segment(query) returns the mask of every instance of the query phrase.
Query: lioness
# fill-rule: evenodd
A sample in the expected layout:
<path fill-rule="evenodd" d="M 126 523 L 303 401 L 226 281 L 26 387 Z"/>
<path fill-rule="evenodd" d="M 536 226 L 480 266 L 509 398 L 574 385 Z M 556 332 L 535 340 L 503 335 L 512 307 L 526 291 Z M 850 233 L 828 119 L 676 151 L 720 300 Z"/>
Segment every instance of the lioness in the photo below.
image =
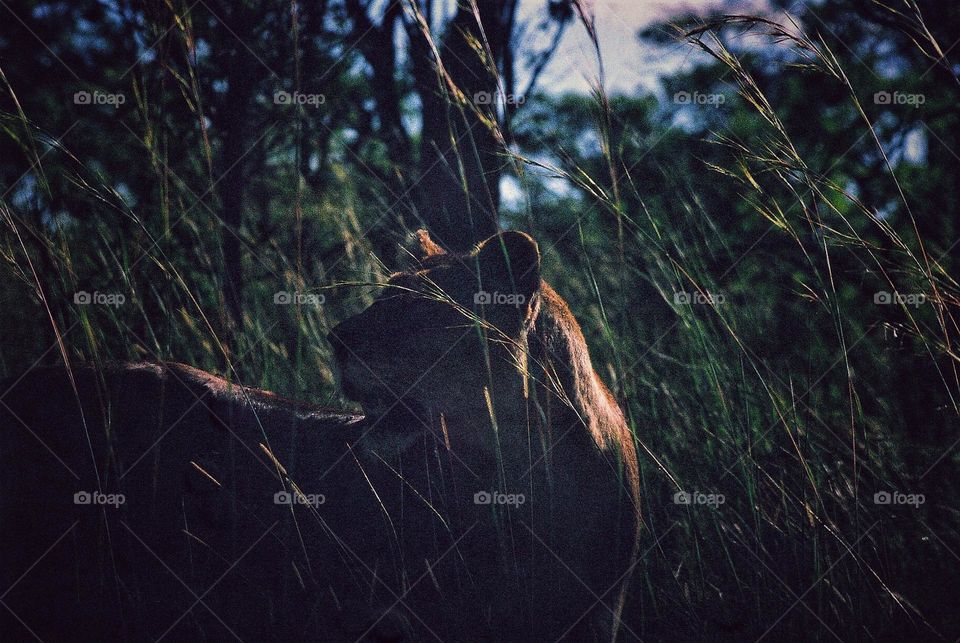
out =
<path fill-rule="evenodd" d="M 146 363 L 35 370 L 0 387 L 0 630 L 11 638 L 250 639 L 296 640 L 611 639 L 630 627 L 620 616 L 639 534 L 638 475 L 633 440 L 619 409 L 591 365 L 583 335 L 562 299 L 541 280 L 538 245 L 525 234 L 505 231 L 464 256 L 445 254 L 420 231 L 412 269 L 393 275 L 373 306 L 330 331 L 346 394 L 361 403 L 367 417 L 325 411 L 242 386 L 183 365 Z"/>

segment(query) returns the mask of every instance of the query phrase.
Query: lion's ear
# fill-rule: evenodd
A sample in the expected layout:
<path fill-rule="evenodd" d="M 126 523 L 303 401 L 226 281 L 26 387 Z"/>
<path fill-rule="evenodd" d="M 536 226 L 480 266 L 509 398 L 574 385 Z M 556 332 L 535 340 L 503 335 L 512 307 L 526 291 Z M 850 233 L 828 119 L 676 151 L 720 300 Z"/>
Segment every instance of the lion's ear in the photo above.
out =
<path fill-rule="evenodd" d="M 476 257 L 480 270 L 481 287 L 487 291 L 497 291 L 502 293 L 523 295 L 527 301 L 539 289 L 541 276 L 540 269 L 541 260 L 538 246 L 535 240 L 527 234 L 517 231 L 506 231 L 491 237 L 479 244 Z"/>
<path fill-rule="evenodd" d="M 417 242 L 415 254 L 420 260 L 436 255 L 445 254 L 445 251 L 431 239 L 429 232 L 425 229 L 419 229 L 413 234 Z"/>

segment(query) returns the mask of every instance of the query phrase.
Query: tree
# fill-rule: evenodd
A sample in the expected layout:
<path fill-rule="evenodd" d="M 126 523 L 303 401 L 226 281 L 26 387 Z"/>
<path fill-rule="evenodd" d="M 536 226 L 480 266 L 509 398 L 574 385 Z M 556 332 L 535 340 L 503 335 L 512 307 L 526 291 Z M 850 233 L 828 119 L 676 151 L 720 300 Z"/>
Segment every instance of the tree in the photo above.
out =
<path fill-rule="evenodd" d="M 346 5 L 358 46 L 370 66 L 382 137 L 394 167 L 410 167 L 415 158 L 416 171 L 401 174 L 391 187 L 402 195 L 414 189 L 416 209 L 411 220 L 397 223 L 424 225 L 445 248 L 462 252 L 498 229 L 501 169 L 504 164 L 505 129 L 518 104 L 524 103 L 515 86 L 516 70 L 517 0 L 472 0 L 458 3 L 446 21 L 436 19 L 433 1 L 388 4 L 379 23 L 369 17 L 371 1 L 349 0 Z M 543 51 L 531 54 L 535 70 L 543 70 L 572 14 L 568 2 L 548 2 L 547 18 L 538 28 L 555 30 L 555 36 Z M 405 130 L 401 113 L 403 93 L 398 87 L 407 87 L 420 106 L 420 130 L 418 138 Z M 403 27 L 410 78 L 404 78 L 402 57 L 395 44 L 398 25 Z M 431 25 L 444 24 L 436 31 Z"/>

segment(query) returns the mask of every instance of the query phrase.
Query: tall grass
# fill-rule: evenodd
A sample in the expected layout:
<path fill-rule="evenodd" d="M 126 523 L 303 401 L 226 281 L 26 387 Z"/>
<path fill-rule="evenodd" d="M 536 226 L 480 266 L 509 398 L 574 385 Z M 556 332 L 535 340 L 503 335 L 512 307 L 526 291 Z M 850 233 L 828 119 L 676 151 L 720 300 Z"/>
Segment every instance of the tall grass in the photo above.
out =
<path fill-rule="evenodd" d="M 929 384 L 929 418 L 955 430 L 960 390 L 955 342 L 958 283 L 914 225 L 898 230 L 824 168 L 809 165 L 743 59 L 711 35 L 722 29 L 751 29 L 790 49 L 794 65 L 782 73 L 817 73 L 840 89 L 862 116 L 863 134 L 884 154 L 861 97 L 827 44 L 765 19 L 733 17 L 686 32 L 687 40 L 723 64 L 739 95 L 766 124 L 760 139 L 747 141 L 719 133 L 711 140 L 728 154 L 702 181 L 735 181 L 741 193 L 740 211 L 770 225 L 743 253 L 729 247 L 729 219 L 715 220 L 703 185 L 665 183 L 674 217 L 646 206 L 655 188 L 643 183 L 617 149 L 612 100 L 598 81 L 593 98 L 602 169 L 547 162 L 514 150 L 508 159 L 532 196 L 526 208 L 509 216 L 541 241 L 547 279 L 565 295 L 588 335 L 597 367 L 627 411 L 641 457 L 645 531 L 627 623 L 640 635 L 655 638 L 888 638 L 912 630 L 931 637 L 957 637 L 958 557 L 956 454 L 949 450 L 954 434 L 932 427 L 911 427 L 896 395 L 905 373 Z M 153 203 L 127 204 L 111 180 L 33 124 L 29 114 L 5 114 L 5 126 L 33 163 L 28 188 L 14 185 L 0 206 L 3 265 L 0 311 L 5 340 L 0 357 L 8 374 L 33 360 L 174 359 L 296 397 L 327 403 L 337 400 L 325 330 L 369 302 L 371 288 L 340 284 L 377 284 L 387 271 L 363 236 L 378 210 L 362 203 L 353 179 L 344 173 L 341 190 L 319 196 L 300 189 L 295 165 L 277 163 L 275 185 L 297 185 L 265 201 L 264 230 L 232 229 L 214 215 L 210 179 L 193 189 L 167 165 L 169 152 L 156 106 L 140 104 L 135 131 L 158 187 Z M 220 275 L 222 236 L 238 234 L 247 251 L 244 319 L 237 327 L 227 318 Z M 537 184 L 545 172 L 565 179 L 591 208 L 562 228 L 538 215 Z M 285 215 L 295 207 L 302 211 L 315 272 L 304 271 Z M 48 214 L 29 220 L 27 212 L 57 213 L 58 190 L 72 190 L 89 206 L 82 216 Z M 116 307 L 73 303 L 77 291 L 124 294 L 126 302 Z M 922 293 L 923 305 L 876 306 L 874 293 Z M 875 504 L 875 492 L 924 494 L 920 507 Z M 275 305 L 273 296 L 280 291 L 326 296 L 324 305 Z M 677 492 L 700 492 L 708 504 L 677 504 Z M 467 97 L 451 92 L 451 107 L 468 110 Z M 901 192 L 902 211 L 911 217 L 911 195 Z M 866 277 L 851 280 L 850 266 L 861 267 Z M 892 167 L 883 179 L 899 186 Z"/>
<path fill-rule="evenodd" d="M 634 425 L 643 460 L 647 550 L 639 577 L 647 580 L 632 613 L 638 628 L 654 637 L 896 638 L 909 632 L 932 638 L 957 636 L 956 602 L 937 587 L 956 591 L 956 512 L 950 507 L 957 491 L 954 446 L 959 386 L 955 349 L 957 286 L 947 252 L 932 252 L 917 226 L 911 206 L 862 103 L 863 91 L 853 86 L 829 44 L 765 19 L 735 16 L 683 33 L 690 43 L 718 60 L 739 96 L 766 125 L 751 141 L 718 132 L 711 141 L 726 150 L 726 162 L 708 162 L 714 181 L 736 181 L 747 213 L 770 224 L 742 253 L 727 247 L 730 221 L 712 221 L 697 186 L 682 185 L 673 193 L 688 216 L 671 220 L 650 216 L 643 203 L 651 191 L 607 145 L 601 150 L 619 191 L 596 189 L 584 167 L 550 166 L 546 169 L 582 187 L 617 226 L 608 225 L 599 255 L 578 221 L 580 271 L 558 270 L 563 287 L 574 293 L 571 281 L 590 284 L 572 298 L 594 337 Z M 908 225 L 897 231 L 874 204 L 861 202 L 827 167 L 811 167 L 798 150 L 785 123 L 753 77 L 748 63 L 725 45 L 731 31 L 757 34 L 788 48 L 784 73 L 815 73 L 838 88 L 861 117 L 863 136 L 881 155 Z M 897 405 L 903 375 L 918 379 L 938 406 L 910 415 Z M 922 494 L 926 502 L 918 507 L 877 504 L 874 493 Z M 596 99 L 598 140 L 609 140 L 609 100 Z M 707 504 L 676 504 L 675 492 L 703 492 Z M 631 327 L 630 316 L 652 325 L 653 329 Z M 910 426 L 917 417 L 930 419 L 927 427 Z M 718 255 L 726 258 L 724 270 L 716 269 Z"/>

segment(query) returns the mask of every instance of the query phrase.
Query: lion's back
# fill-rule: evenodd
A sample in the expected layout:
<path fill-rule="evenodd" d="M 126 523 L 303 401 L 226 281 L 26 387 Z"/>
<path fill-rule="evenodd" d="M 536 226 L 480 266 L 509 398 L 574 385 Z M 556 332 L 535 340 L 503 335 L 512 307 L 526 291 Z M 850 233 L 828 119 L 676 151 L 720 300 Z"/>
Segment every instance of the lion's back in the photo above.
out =
<path fill-rule="evenodd" d="M 29 636 L 20 619 L 45 640 L 126 638 L 155 640 L 176 623 L 173 639 L 201 630 L 230 638 L 220 618 L 246 638 L 299 637 L 318 624 L 278 616 L 287 608 L 270 603 L 282 599 L 289 605 L 315 603 L 314 613 L 332 618 L 340 614 L 333 600 L 321 601 L 303 586 L 294 588 L 295 567 L 310 564 L 295 560 L 297 538 L 284 517 L 291 507 L 276 504 L 275 495 L 287 489 L 286 475 L 306 486 L 345 453 L 347 439 L 355 434 L 357 416 L 325 414 L 304 405 L 288 406 L 269 394 L 226 386 L 219 378 L 165 364 L 136 363 L 73 368 L 39 368 L 4 382 L 0 419 L 0 522 L 3 526 L 0 553 L 0 586 L 12 589 L 3 599 L 11 610 L 0 615 L 0 630 Z M 329 558 L 330 546 L 317 525 L 305 522 L 301 530 L 310 543 L 310 558 Z M 325 490 L 335 499 L 337 481 L 355 487 L 357 480 L 344 473 Z M 359 497 L 350 509 L 358 517 L 366 506 Z M 212 591 L 203 601 L 211 610 L 194 603 L 207 588 Z M 234 561 L 240 563 L 227 578 L 216 584 Z M 316 456 L 295 458 L 293 454 L 301 449 Z M 337 638 L 335 625 L 323 628 Z M 331 513 L 344 513 L 331 502 Z"/>

